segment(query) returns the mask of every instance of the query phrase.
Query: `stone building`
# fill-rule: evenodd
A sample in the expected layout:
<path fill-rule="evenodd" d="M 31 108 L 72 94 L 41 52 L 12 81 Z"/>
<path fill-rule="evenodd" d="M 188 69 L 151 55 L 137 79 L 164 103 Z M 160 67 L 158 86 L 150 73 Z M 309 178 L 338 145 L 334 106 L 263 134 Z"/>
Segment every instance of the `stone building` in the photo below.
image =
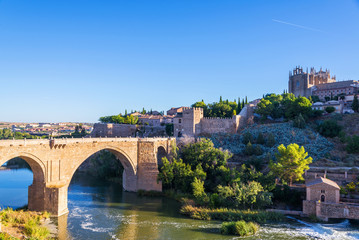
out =
<path fill-rule="evenodd" d="M 185 107 L 182 112 L 177 113 L 176 117 L 173 119 L 174 129 L 174 137 L 190 136 L 194 136 L 210 134 L 217 133 L 237 133 L 238 129 L 246 124 L 250 116 L 252 116 L 254 104 L 250 103 L 243 108 L 239 114 L 234 116 L 231 118 L 210 118 L 204 117 L 203 108 L 193 108 Z"/>
<path fill-rule="evenodd" d="M 318 96 L 322 101 L 327 97 L 331 97 L 336 96 L 340 94 L 348 95 L 349 94 L 357 93 L 359 89 L 359 82 L 353 80 L 343 81 L 337 82 L 335 76 L 331 77 L 329 70 L 323 71 L 322 69 L 318 72 L 313 68 L 310 69 L 310 72 L 304 72 L 302 67 L 296 67 L 293 71 L 289 73 L 288 90 L 296 96 L 302 96 L 306 97 L 313 96 Z"/>
<path fill-rule="evenodd" d="M 340 189 L 339 185 L 335 182 L 326 178 L 320 177 L 306 184 L 306 200 L 309 201 L 318 201 L 322 202 L 339 203 L 340 193 L 339 194 Z"/>
<path fill-rule="evenodd" d="M 167 115 L 175 115 L 181 112 L 183 112 L 184 108 L 185 109 L 187 108 L 185 107 L 181 106 L 183 107 L 178 107 L 176 108 L 172 107 L 171 109 L 167 111 Z"/>
<path fill-rule="evenodd" d="M 317 102 L 312 104 L 312 108 L 313 110 L 317 110 L 326 111 L 324 110 L 328 107 L 334 107 L 335 111 L 333 112 L 338 113 L 343 113 L 344 107 L 344 101 L 339 101 L 331 100 L 333 101 L 324 102 L 326 103 L 321 102 Z"/>
<path fill-rule="evenodd" d="M 311 181 L 306 184 L 306 200 L 303 201 L 303 216 L 309 216 L 313 215 L 321 219 L 326 221 L 330 218 L 338 218 L 355 219 L 359 219 L 359 204 L 340 202 L 340 189 L 339 185 L 335 182 L 326 178 L 320 177 Z"/>

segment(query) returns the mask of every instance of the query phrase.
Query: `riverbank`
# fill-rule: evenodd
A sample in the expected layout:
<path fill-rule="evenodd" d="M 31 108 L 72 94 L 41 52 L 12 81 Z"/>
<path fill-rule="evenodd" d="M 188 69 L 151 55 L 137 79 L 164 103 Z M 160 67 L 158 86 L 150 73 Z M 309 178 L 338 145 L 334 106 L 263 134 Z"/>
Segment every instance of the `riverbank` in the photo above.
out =
<path fill-rule="evenodd" d="M 0 211 L 0 215 L 1 227 L 2 235 L 0 235 L 0 239 L 32 239 L 43 240 L 54 239 L 48 226 L 51 226 L 50 214 L 46 212 L 38 212 L 19 210 L 15 210 L 8 208 Z"/>

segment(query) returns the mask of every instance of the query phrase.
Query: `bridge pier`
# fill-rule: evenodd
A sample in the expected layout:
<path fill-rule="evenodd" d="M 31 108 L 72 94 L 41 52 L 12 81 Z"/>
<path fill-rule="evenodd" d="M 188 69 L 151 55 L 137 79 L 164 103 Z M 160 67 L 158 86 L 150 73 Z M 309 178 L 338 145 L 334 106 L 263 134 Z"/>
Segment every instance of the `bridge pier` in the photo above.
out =
<path fill-rule="evenodd" d="M 137 184 L 138 180 L 137 175 L 136 175 L 130 170 L 128 170 L 124 169 L 122 177 L 123 179 L 123 189 L 127 191 L 134 192 L 138 191 L 137 190 Z"/>
<path fill-rule="evenodd" d="M 45 183 L 35 182 L 34 180 L 33 184 L 28 187 L 28 209 L 32 211 L 44 211 L 45 209 L 45 188 L 46 184 Z"/>
<path fill-rule="evenodd" d="M 45 210 L 49 212 L 53 215 L 56 216 L 60 216 L 68 213 L 68 184 L 61 186 L 49 186 L 45 188 Z"/>
<path fill-rule="evenodd" d="M 155 163 L 142 163 L 138 168 L 138 190 L 155 191 L 162 191 L 162 183 L 157 181 L 158 174 L 159 172 L 157 168 L 157 164 Z"/>
<path fill-rule="evenodd" d="M 60 216 L 68 213 L 67 203 L 67 199 L 68 185 L 58 186 L 48 186 L 44 183 L 34 182 L 28 189 L 28 206 L 29 210 L 34 211 L 46 211 L 50 213 L 55 216 Z"/>

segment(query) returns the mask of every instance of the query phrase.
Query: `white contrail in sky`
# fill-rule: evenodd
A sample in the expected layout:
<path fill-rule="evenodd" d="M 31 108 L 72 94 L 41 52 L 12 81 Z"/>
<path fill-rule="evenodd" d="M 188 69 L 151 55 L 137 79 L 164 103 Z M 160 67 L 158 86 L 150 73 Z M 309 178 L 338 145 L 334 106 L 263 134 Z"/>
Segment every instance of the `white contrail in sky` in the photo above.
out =
<path fill-rule="evenodd" d="M 317 29 L 312 28 L 304 26 L 291 23 L 287 22 L 274 19 L 272 19 L 272 21 L 279 23 L 288 25 L 299 28 L 313 31 L 320 32 L 324 33 L 324 31 Z"/>

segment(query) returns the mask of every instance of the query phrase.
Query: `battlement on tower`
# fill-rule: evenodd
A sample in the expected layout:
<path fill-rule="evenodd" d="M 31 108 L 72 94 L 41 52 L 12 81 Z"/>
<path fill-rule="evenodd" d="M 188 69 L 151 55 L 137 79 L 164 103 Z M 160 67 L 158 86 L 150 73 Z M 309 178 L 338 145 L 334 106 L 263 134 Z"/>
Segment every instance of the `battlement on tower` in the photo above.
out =
<path fill-rule="evenodd" d="M 318 72 L 312 67 L 309 72 L 308 69 L 305 72 L 302 67 L 298 66 L 293 70 L 289 72 L 289 76 L 288 89 L 290 93 L 292 93 L 296 96 L 303 96 L 308 97 L 312 95 L 311 87 L 323 84 L 332 83 L 337 81 L 335 76 L 331 77 L 330 72 L 327 68 L 325 71 L 321 68 Z"/>

